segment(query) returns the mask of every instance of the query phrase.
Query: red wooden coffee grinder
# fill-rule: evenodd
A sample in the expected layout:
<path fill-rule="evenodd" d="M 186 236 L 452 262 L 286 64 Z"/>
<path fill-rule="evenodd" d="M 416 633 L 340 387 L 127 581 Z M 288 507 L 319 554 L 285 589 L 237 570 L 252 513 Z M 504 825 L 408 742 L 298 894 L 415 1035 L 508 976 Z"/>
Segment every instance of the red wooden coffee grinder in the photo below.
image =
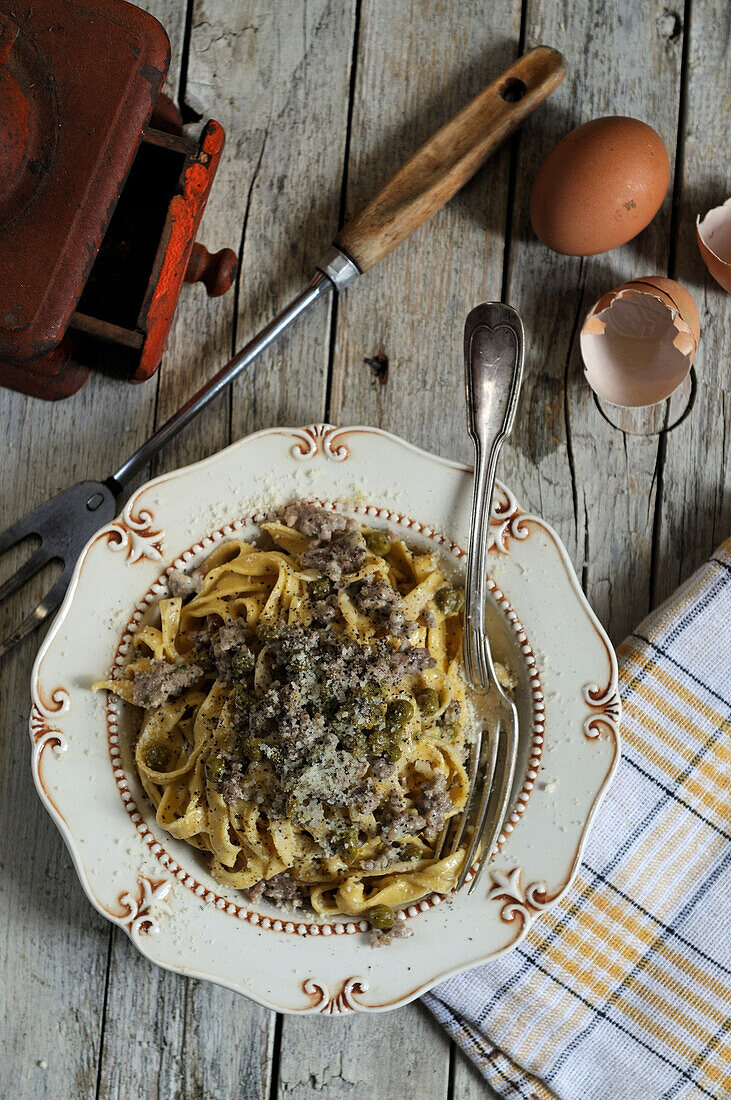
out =
<path fill-rule="evenodd" d="M 237 256 L 230 248 L 211 256 L 195 239 L 224 145 L 224 128 L 210 119 L 195 140 L 185 134 L 178 109 L 160 92 L 169 64 L 169 39 L 155 18 L 123 0 L 9 0 L 0 13 L 0 384 L 41 398 L 57 399 L 76 392 L 94 368 L 135 382 L 149 378 L 159 366 L 183 282 L 203 281 L 210 296 L 224 293 L 235 281 Z"/>

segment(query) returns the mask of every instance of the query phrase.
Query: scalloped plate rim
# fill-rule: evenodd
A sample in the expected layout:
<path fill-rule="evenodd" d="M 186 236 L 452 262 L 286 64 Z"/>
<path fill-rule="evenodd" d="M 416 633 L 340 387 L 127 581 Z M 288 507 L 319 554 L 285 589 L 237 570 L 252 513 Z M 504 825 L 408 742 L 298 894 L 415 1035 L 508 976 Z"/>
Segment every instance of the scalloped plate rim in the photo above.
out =
<path fill-rule="evenodd" d="M 110 912 L 95 894 L 76 838 L 43 785 L 39 767 L 32 769 L 34 782 L 39 797 L 61 834 L 84 892 L 95 909 L 108 920 L 123 930 L 138 951 L 157 966 L 174 973 L 201 980 L 208 980 L 240 994 L 269 1009 L 295 1015 L 332 1014 L 342 1011 L 385 1012 L 410 1002 L 439 983 L 509 952 L 525 939 L 540 911 L 532 913 L 530 919 L 524 920 L 518 934 L 502 947 L 472 961 L 459 964 L 423 981 L 404 994 L 385 1003 L 372 1005 L 356 1003 L 326 1014 L 321 1003 L 301 1008 L 288 1007 L 247 987 L 240 981 L 232 980 L 184 965 L 161 961 L 155 957 L 153 939 L 147 936 L 143 942 L 134 936 L 121 917 Z M 139 486 L 125 501 L 124 509 L 131 509 L 142 495 L 167 482 L 215 464 L 224 456 L 266 436 L 297 436 L 308 428 L 334 430 L 337 436 L 361 433 L 385 438 L 422 459 L 461 473 L 471 473 L 471 467 L 428 451 L 384 429 L 361 424 L 340 426 L 320 422 L 310 425 L 293 427 L 283 426 L 261 429 L 247 435 L 205 458 L 159 475 Z M 558 554 L 578 603 L 606 649 L 610 673 L 608 692 L 612 687 L 616 692 L 618 671 L 615 652 L 597 616 L 583 592 L 567 551 L 556 531 L 542 516 L 520 510 L 521 522 L 539 525 L 550 538 Z M 92 536 L 81 552 L 75 565 L 66 595 L 40 647 L 32 668 L 32 686 L 38 685 L 43 660 L 54 641 L 76 593 L 87 556 L 108 523 Z M 621 751 L 621 736 L 616 732 L 614 754 L 584 822 L 570 870 L 561 888 L 551 899 L 550 906 L 556 905 L 570 887 L 582 856 L 593 822 L 617 768 Z M 109 522 L 117 522 L 121 513 Z"/>

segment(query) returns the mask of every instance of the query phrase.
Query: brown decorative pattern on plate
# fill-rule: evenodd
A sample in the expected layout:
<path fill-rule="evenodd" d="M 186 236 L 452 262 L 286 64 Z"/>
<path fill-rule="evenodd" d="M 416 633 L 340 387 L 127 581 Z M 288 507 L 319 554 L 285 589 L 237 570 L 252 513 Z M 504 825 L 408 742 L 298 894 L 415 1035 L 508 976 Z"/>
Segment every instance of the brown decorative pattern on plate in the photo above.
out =
<path fill-rule="evenodd" d="M 344 982 L 339 992 L 332 997 L 327 986 L 322 982 L 311 979 L 304 981 L 302 987 L 305 994 L 318 999 L 309 1007 L 299 1011 L 305 1013 L 317 1013 L 325 1015 L 337 1015 L 357 1010 L 361 1006 L 356 999 L 356 995 L 366 993 L 369 988 L 368 982 L 359 977 L 351 977 Z"/>
<path fill-rule="evenodd" d="M 33 751 L 32 766 L 36 781 L 60 820 L 64 819 L 46 788 L 41 772 L 41 762 L 44 751 L 49 745 L 56 758 L 61 756 L 68 751 L 68 741 L 57 723 L 57 716 L 70 710 L 70 693 L 63 687 L 59 686 L 51 692 L 50 702 L 45 702 L 37 676 L 32 687 L 33 702 L 30 719 L 30 729 L 33 740 Z"/>
<path fill-rule="evenodd" d="M 169 879 L 154 879 L 139 874 L 137 896 L 128 891 L 120 893 L 118 900 L 124 912 L 121 916 L 108 910 L 111 917 L 127 931 L 132 938 L 136 939 L 142 934 L 158 934 L 160 930 L 158 922 L 152 911 L 156 906 L 170 909 L 166 900 L 172 885 Z"/>
<path fill-rule="evenodd" d="M 528 516 L 519 505 L 515 497 L 510 490 L 502 484 L 496 483 L 492 504 L 490 520 L 490 533 L 488 543 L 488 550 L 503 554 L 509 553 L 509 545 L 510 539 L 524 540 L 529 537 L 530 531 L 527 522 Z"/>
<path fill-rule="evenodd" d="M 621 700 L 616 685 L 610 683 L 604 690 L 598 684 L 587 684 L 583 690 L 584 699 L 594 712 L 585 721 L 583 727 L 586 738 L 594 739 L 606 732 L 617 744 L 619 739 L 619 722 L 621 714 Z"/>
<path fill-rule="evenodd" d="M 292 446 L 290 452 L 294 459 L 301 461 L 311 458 L 320 453 L 333 461 L 342 462 L 350 458 L 350 450 L 343 444 L 337 444 L 338 437 L 345 433 L 341 428 L 325 423 L 319 423 L 300 429 L 291 430 L 287 434 L 297 440 Z"/>
<path fill-rule="evenodd" d="M 488 895 L 489 900 L 504 899 L 506 903 L 501 910 L 501 920 L 511 923 L 517 916 L 522 919 L 525 931 L 537 913 L 551 905 L 556 898 L 546 896 L 546 882 L 534 882 L 524 888 L 521 883 L 522 867 L 515 866 L 509 873 L 490 868 L 489 872 L 493 885 Z"/>
<path fill-rule="evenodd" d="M 115 552 L 125 551 L 127 564 L 133 564 L 145 558 L 154 561 L 163 561 L 164 532 L 153 529 L 154 518 L 151 512 L 143 509 L 136 516 L 132 510 L 132 502 L 130 502 L 117 520 L 103 528 L 97 537 L 106 538 L 109 549 Z"/>

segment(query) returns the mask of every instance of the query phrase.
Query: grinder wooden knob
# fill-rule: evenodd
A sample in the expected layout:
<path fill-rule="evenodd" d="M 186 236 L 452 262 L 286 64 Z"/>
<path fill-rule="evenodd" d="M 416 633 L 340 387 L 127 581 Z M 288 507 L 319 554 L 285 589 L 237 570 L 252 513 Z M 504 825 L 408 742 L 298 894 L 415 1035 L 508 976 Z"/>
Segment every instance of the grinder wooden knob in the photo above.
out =
<path fill-rule="evenodd" d="M 196 242 L 192 248 L 185 276 L 185 283 L 203 282 L 209 297 L 216 297 L 225 294 L 231 287 L 236 277 L 238 269 L 238 260 L 234 251 L 229 248 L 224 248 L 213 254 L 208 251 L 206 247 Z"/>

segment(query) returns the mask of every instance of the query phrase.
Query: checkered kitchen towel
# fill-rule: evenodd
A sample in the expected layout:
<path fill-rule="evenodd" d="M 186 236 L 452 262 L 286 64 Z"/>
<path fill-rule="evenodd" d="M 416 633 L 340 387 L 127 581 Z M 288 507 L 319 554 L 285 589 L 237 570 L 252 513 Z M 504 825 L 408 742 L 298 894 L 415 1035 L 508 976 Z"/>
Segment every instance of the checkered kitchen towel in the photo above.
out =
<path fill-rule="evenodd" d="M 576 879 L 563 899 L 538 919 L 523 944 L 501 959 L 443 983 L 424 1000 L 501 1097 L 543 1100 L 670 1100 L 731 1097 L 731 538 L 670 600 L 647 619 L 619 648 L 620 688 L 623 700 L 623 749 L 619 769 L 595 823 Z"/>

